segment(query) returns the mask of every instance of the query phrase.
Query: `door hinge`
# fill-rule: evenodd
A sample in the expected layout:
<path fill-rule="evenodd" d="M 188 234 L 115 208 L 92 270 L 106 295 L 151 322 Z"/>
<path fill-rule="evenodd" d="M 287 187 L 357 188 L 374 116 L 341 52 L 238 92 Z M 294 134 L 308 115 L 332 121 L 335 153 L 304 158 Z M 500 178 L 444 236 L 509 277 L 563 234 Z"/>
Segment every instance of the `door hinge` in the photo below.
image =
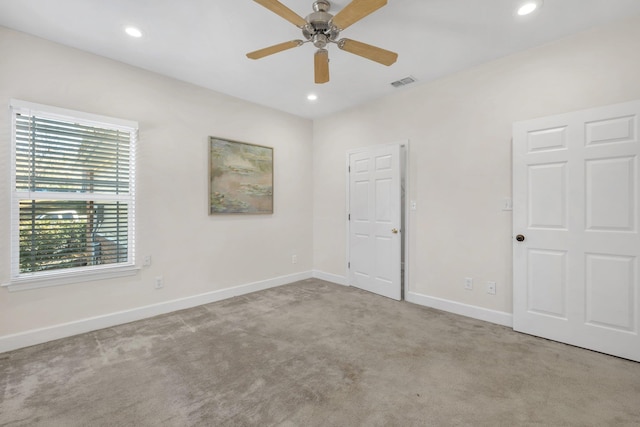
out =
<path fill-rule="evenodd" d="M 348 171 L 350 174 L 351 170 L 351 168 L 349 165 L 348 167 Z"/>
<path fill-rule="evenodd" d="M 348 219 L 350 222 L 351 217 L 349 213 L 348 215 Z"/>
<path fill-rule="evenodd" d="M 350 270 L 350 262 L 348 262 L 348 267 Z"/>

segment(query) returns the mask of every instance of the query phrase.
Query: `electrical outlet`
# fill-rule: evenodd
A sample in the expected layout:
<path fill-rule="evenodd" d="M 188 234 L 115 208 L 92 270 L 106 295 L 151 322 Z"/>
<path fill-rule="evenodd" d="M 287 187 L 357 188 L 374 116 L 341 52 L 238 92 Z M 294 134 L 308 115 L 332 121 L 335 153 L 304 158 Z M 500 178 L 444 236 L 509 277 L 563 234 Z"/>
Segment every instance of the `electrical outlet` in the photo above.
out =
<path fill-rule="evenodd" d="M 292 255 L 292 259 L 291 260 L 292 264 L 297 264 L 298 260 L 298 259 L 297 255 Z"/>
<path fill-rule="evenodd" d="M 163 276 L 157 276 L 155 279 L 155 283 L 154 285 L 155 289 L 162 289 L 164 286 L 164 281 Z"/>
<path fill-rule="evenodd" d="M 473 288 L 473 279 L 469 277 L 466 277 L 464 280 L 464 288 L 467 290 L 472 290 Z"/>
<path fill-rule="evenodd" d="M 496 293 L 496 282 L 489 281 L 488 283 L 487 281 L 487 293 L 493 295 L 497 294 Z"/>
<path fill-rule="evenodd" d="M 144 257 L 143 266 L 151 266 L 152 262 L 152 259 L 150 255 Z"/>

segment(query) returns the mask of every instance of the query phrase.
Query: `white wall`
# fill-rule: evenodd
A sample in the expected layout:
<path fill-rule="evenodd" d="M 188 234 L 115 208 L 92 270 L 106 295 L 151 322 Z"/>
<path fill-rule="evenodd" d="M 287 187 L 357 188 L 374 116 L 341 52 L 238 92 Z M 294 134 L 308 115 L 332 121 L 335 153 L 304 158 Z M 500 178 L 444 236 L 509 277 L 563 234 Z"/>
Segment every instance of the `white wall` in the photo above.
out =
<path fill-rule="evenodd" d="M 10 123 L 7 107 L 11 98 L 138 121 L 140 127 L 138 161 L 137 239 L 138 262 L 145 255 L 153 256 L 153 265 L 131 278 L 97 281 L 17 292 L 0 289 L 0 337 L 54 325 L 117 312 L 232 287 L 312 270 L 312 121 L 259 106 L 93 55 L 0 27 L 0 106 L 4 106 L 0 119 L 0 284 L 10 279 L 9 224 Z M 256 216 L 207 216 L 207 137 L 211 135 L 274 147 L 275 214 Z M 165 289 L 154 290 L 153 277 L 164 276 Z M 293 252 L 298 255 L 298 264 L 290 263 Z"/>
<path fill-rule="evenodd" d="M 508 313 L 512 312 L 511 257 L 511 213 L 501 211 L 502 199 L 511 195 L 511 125 L 515 121 L 626 101 L 640 98 L 640 17 L 581 34 L 535 49 L 507 57 L 434 82 L 404 89 L 394 95 L 360 107 L 314 121 L 314 269 L 344 277 L 345 253 L 345 153 L 348 149 L 410 139 L 410 186 L 408 198 L 417 201 L 418 210 L 411 212 L 409 293 Z M 497 295 L 486 295 L 485 283 L 490 280 L 497 282 Z M 475 290 L 466 292 L 463 287 L 463 277 L 474 278 Z"/>
<path fill-rule="evenodd" d="M 90 282 L 12 293 L 0 288 L 0 339 L 27 331 L 138 308 L 259 281 L 316 270 L 339 279 L 345 272 L 345 152 L 353 148 L 410 139 L 411 147 L 409 199 L 418 201 L 418 211 L 411 212 L 409 292 L 501 312 L 511 312 L 511 214 L 501 210 L 502 199 L 511 193 L 511 124 L 515 121 L 640 98 L 640 16 L 623 22 L 486 64 L 435 82 L 402 89 L 394 96 L 312 122 L 0 27 L 0 105 L 7 105 L 12 98 L 139 121 L 140 125 L 138 200 L 138 256 L 153 255 L 153 265 L 132 278 Z M 207 138 L 212 135 L 275 147 L 275 214 L 267 216 L 215 217 L 207 216 Z M 9 280 L 9 182 L 10 156 L 9 113 L 0 116 L 0 222 L 0 284 Z M 498 295 L 488 296 L 481 285 L 488 280 L 498 281 Z M 471 292 L 463 290 L 462 277 L 474 277 L 476 288 Z M 153 277 L 164 275 L 165 289 L 153 290 Z M 291 265 L 292 253 L 298 254 L 299 264 Z"/>

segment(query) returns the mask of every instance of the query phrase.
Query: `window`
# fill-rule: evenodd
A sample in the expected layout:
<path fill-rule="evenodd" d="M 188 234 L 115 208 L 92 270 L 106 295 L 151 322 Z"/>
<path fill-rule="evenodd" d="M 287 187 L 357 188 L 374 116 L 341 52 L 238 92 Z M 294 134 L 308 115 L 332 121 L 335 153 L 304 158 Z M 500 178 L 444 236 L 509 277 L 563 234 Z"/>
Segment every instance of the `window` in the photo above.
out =
<path fill-rule="evenodd" d="M 113 275 L 114 271 L 131 271 L 134 265 L 135 149 L 137 134 L 137 123 L 13 100 L 11 104 L 13 141 L 12 250 L 12 284 L 24 289 L 31 281 L 40 286 L 75 281 L 92 279 L 88 276 Z"/>

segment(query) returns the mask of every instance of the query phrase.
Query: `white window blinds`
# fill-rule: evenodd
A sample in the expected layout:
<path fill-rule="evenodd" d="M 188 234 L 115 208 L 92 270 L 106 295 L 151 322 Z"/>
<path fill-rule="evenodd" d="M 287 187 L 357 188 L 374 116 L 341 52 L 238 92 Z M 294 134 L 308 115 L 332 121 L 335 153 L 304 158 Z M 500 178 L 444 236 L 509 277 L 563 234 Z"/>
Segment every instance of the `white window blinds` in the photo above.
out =
<path fill-rule="evenodd" d="M 14 164 L 14 186 L 12 232 L 12 270 L 14 278 L 35 275 L 41 276 L 62 271 L 103 269 L 111 265 L 134 265 L 135 149 L 137 123 L 17 101 L 12 102 Z"/>
<path fill-rule="evenodd" d="M 42 192 L 46 191 L 72 193 L 84 192 L 114 194 L 129 194 L 130 154 L 131 130 L 107 129 L 66 121 L 48 119 L 18 112 L 15 117 L 16 141 L 16 190 L 21 191 Z"/>

